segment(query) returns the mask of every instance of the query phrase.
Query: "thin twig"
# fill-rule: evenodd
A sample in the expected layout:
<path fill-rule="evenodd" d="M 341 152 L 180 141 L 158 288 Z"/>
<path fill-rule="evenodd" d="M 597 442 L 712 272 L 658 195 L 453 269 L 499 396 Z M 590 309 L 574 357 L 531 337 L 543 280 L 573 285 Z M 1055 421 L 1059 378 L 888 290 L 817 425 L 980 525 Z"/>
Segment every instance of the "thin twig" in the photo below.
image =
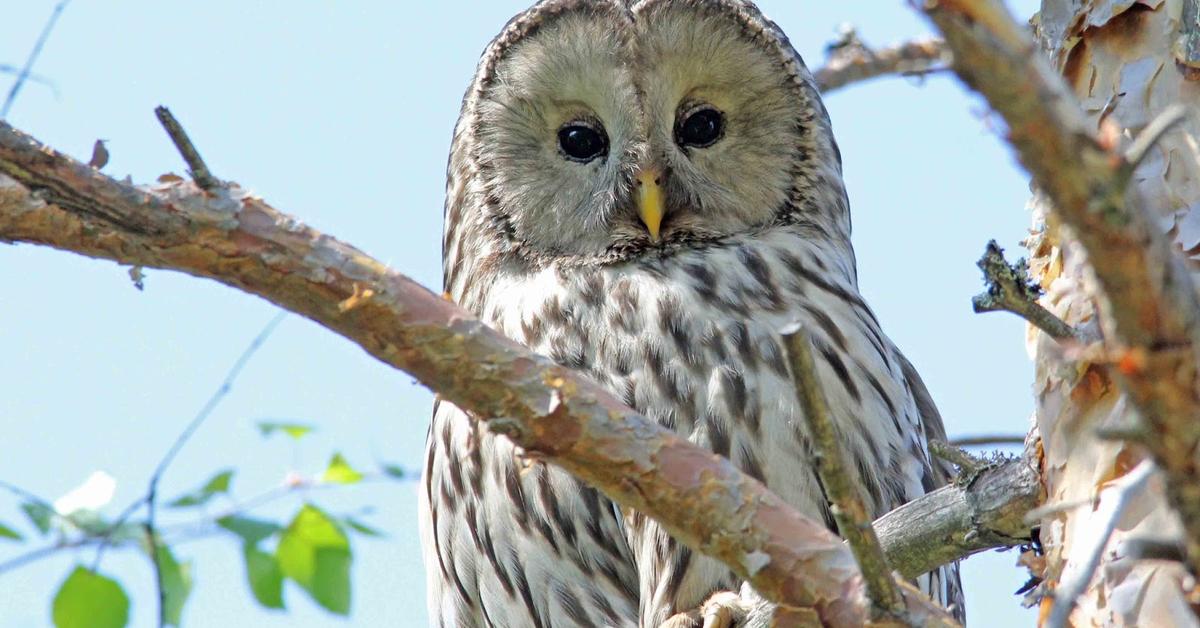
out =
<path fill-rule="evenodd" d="M 212 515 L 206 515 L 197 520 L 178 523 L 166 526 L 156 526 L 156 533 L 161 545 L 168 546 L 213 536 L 216 521 L 226 517 L 242 515 L 290 496 L 302 490 L 333 490 L 374 483 L 393 482 L 398 480 L 382 473 L 364 473 L 361 480 L 352 484 L 329 482 L 315 482 L 298 485 L 284 485 L 271 488 Z M 121 548 L 121 544 L 116 544 L 106 536 L 107 531 L 93 535 L 84 530 L 78 538 L 60 540 L 51 545 L 40 547 L 0 563 L 0 575 L 41 559 L 48 558 L 62 551 L 83 548 L 107 543 L 110 548 Z M 132 543 L 136 539 L 126 538 L 120 542 L 124 544 Z M 136 502 L 141 505 L 145 501 L 144 496 Z M 413 473 L 410 478 L 415 479 L 419 474 Z M 140 526 L 145 530 L 144 521 Z"/>
<path fill-rule="evenodd" d="M 92 571 L 97 571 L 102 560 L 105 552 L 112 543 L 112 538 L 137 510 L 146 504 L 146 496 L 142 495 L 123 509 L 113 521 L 99 536 L 100 542 L 97 548 L 96 554 L 93 560 Z"/>
<path fill-rule="evenodd" d="M 1174 103 L 1159 113 L 1134 139 L 1125 151 L 1126 168 L 1131 172 L 1142 162 L 1154 145 L 1168 132 L 1181 122 L 1186 119 L 1188 110 L 1183 104 Z"/>
<path fill-rule="evenodd" d="M 827 57 L 825 65 L 814 73 L 814 79 L 822 93 L 826 94 L 851 84 L 891 74 L 906 76 L 920 76 L 948 69 L 950 54 L 942 41 L 933 39 L 908 42 L 897 45 L 872 49 L 864 44 L 852 27 L 843 31 L 838 40 L 827 46 Z"/>
<path fill-rule="evenodd" d="M 49 501 L 23 488 L 4 480 L 0 480 L 0 488 L 26 500 L 53 511 L 53 506 Z"/>
<path fill-rule="evenodd" d="M 975 474 L 987 464 L 983 461 L 976 459 L 970 454 L 945 442 L 931 439 L 928 443 L 928 447 L 931 454 L 936 457 L 951 463 L 959 467 L 962 474 L 969 476 Z"/>
<path fill-rule="evenodd" d="M 1094 498 L 1087 498 L 1085 499 L 1079 499 L 1055 502 L 1041 505 L 1028 511 L 1024 517 L 1024 521 L 1031 526 L 1037 526 L 1042 519 L 1054 515 L 1094 504 Z"/>
<path fill-rule="evenodd" d="M 1026 437 L 1022 435 L 1012 434 L 985 434 L 981 435 L 964 436 L 951 439 L 948 444 L 958 447 L 986 447 L 1001 446 L 1022 445 L 1025 443 Z"/>
<path fill-rule="evenodd" d="M 62 97 L 57 85 L 47 77 L 34 73 L 30 73 L 26 75 L 27 82 L 37 83 L 50 88 L 56 99 Z M 14 66 L 7 64 L 0 64 L 0 73 L 16 75 L 20 75 L 22 70 Z"/>
<path fill-rule="evenodd" d="M 156 116 L 189 168 L 189 174 L 200 188 L 209 192 L 221 184 L 212 174 L 182 126 L 166 107 L 161 105 L 155 108 Z"/>
<path fill-rule="evenodd" d="M 102 541 L 97 537 L 84 536 L 73 541 L 62 541 L 54 544 L 31 550 L 0 563 L 0 575 L 19 568 L 25 565 L 54 555 L 64 550 L 82 548 Z"/>
<path fill-rule="evenodd" d="M 151 477 L 145 499 L 147 515 L 144 527 L 151 542 L 152 556 L 155 568 L 157 589 L 160 601 L 159 612 L 159 626 L 164 626 L 166 621 L 165 592 L 165 585 L 161 568 L 158 561 L 157 534 L 155 528 L 158 485 L 167 468 L 196 431 L 231 390 L 234 383 L 247 363 L 286 317 L 288 313 L 283 310 L 274 316 L 244 350 L 229 370 L 221 384 L 197 414 L 181 433 L 158 465 Z"/>
<path fill-rule="evenodd" d="M 1003 249 L 993 240 L 988 242 L 985 252 L 976 264 L 984 273 L 986 291 L 974 297 L 972 301 L 975 312 L 1007 311 L 1016 314 L 1057 340 L 1075 339 L 1076 333 L 1074 329 L 1039 304 L 1040 288 L 1028 281 L 1025 260 L 1021 259 L 1015 264 L 1009 264 L 1004 257 Z"/>
<path fill-rule="evenodd" d="M 75 519 L 72 514 L 64 514 L 58 513 L 53 504 L 49 501 L 29 491 L 7 481 L 0 480 L 0 489 L 3 489 L 23 499 L 27 502 L 34 504 L 44 509 L 53 516 L 59 518 L 76 527 L 82 528 Z"/>
<path fill-rule="evenodd" d="M 1102 500 L 1084 534 L 1098 530 L 1092 538 L 1076 540 L 1077 546 L 1085 548 L 1088 553 L 1082 565 L 1078 559 L 1072 557 L 1054 592 L 1054 602 L 1045 624 L 1046 628 L 1064 628 L 1076 601 L 1086 590 L 1102 558 L 1105 549 L 1123 513 L 1157 468 L 1151 459 L 1147 459 L 1121 478 L 1118 485 L 1108 489 L 1113 498 Z"/>
<path fill-rule="evenodd" d="M 334 490 L 386 482 L 395 482 L 396 480 L 381 473 L 365 473 L 359 481 L 351 484 L 332 482 L 315 482 L 299 484 L 286 484 L 273 487 L 233 505 L 215 514 L 198 521 L 186 522 L 157 528 L 161 536 L 170 533 L 182 534 L 188 531 L 201 531 L 207 529 L 220 519 L 242 515 L 300 492 Z M 189 538 L 191 534 L 184 534 L 184 539 Z"/>
<path fill-rule="evenodd" d="M 842 537 L 846 539 L 861 569 L 875 617 L 904 618 L 905 607 L 901 594 L 872 524 L 872 520 L 860 493 L 849 475 L 847 463 L 835 430 L 813 357 L 811 341 L 804 328 L 784 331 L 783 339 L 792 369 L 793 381 L 814 446 L 817 473 Z"/>
<path fill-rule="evenodd" d="M 195 432 L 228 394 L 241 372 L 249 361 L 287 316 L 289 312 L 281 311 L 274 316 L 251 341 L 231 366 L 222 382 L 172 445 L 158 465 L 151 479 L 151 487 L 155 486 L 175 457 Z"/>
<path fill-rule="evenodd" d="M 41 52 L 58 19 L 70 0 L 61 0 L 54 8 L 27 59 L 25 64 L 10 89 L 3 105 L 0 109 L 0 120 L 6 119 L 16 98 L 24 84 L 29 77 L 33 66 Z"/>
<path fill-rule="evenodd" d="M 152 564 L 156 584 L 157 598 L 157 619 L 159 628 L 164 628 L 167 622 L 166 611 L 166 591 L 163 571 L 159 558 L 161 548 L 159 538 L 151 521 L 147 520 L 142 526 L 147 538 L 150 560 Z M 152 499 L 149 503 L 153 503 Z"/>
<path fill-rule="evenodd" d="M 218 405 L 228 394 L 241 371 L 249 360 L 287 315 L 287 311 L 276 314 L 250 343 L 231 367 L 221 384 L 180 434 L 159 463 L 151 477 L 146 495 L 129 505 L 114 521 L 108 528 L 103 536 L 110 538 L 142 504 L 147 505 L 147 517 L 146 524 L 152 533 L 154 525 L 158 483 L 168 467 L 182 448 Z M 94 563 L 97 567 L 108 544 L 107 540 L 99 546 Z"/>

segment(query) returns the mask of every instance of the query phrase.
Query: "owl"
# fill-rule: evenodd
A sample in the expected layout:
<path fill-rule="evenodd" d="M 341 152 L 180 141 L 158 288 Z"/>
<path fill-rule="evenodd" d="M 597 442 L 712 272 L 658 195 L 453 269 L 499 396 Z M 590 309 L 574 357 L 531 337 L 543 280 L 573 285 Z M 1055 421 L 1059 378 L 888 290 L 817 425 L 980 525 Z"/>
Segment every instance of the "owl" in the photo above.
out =
<path fill-rule="evenodd" d="M 944 484 L 948 472 L 927 453 L 927 438 L 945 438 L 941 421 L 917 373 L 885 335 L 858 290 L 840 155 L 813 78 L 783 33 L 751 3 L 738 0 L 545 0 L 513 18 L 485 50 L 463 102 L 449 161 L 443 249 L 445 289 L 457 302 L 503 333 L 565 366 L 584 372 L 647 417 L 731 461 L 805 514 L 837 529 L 814 469 L 812 450 L 779 331 L 800 322 L 812 336 L 821 381 L 854 477 L 876 516 Z M 446 627 L 632 627 L 687 626 L 706 600 L 745 588 L 723 564 L 678 543 L 652 519 L 621 509 L 559 468 L 526 459 L 515 445 L 447 402 L 437 402 L 432 419 L 421 488 L 421 525 L 431 621 Z M 956 564 L 920 578 L 920 587 L 961 615 L 963 609 Z"/>

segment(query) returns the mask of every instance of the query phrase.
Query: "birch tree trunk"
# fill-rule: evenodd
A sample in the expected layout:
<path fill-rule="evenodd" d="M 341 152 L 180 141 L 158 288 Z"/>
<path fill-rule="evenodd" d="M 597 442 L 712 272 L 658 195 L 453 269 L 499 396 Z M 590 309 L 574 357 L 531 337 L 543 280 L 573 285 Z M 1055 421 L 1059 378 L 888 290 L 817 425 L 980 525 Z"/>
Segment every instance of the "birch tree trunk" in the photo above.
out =
<path fill-rule="evenodd" d="M 1045 547 L 1042 609 L 1045 621 L 1054 603 L 1051 593 L 1073 579 L 1089 582 L 1069 618 L 1072 626 L 1196 626 L 1196 584 L 1182 564 L 1146 548 L 1161 549 L 1182 538 L 1182 527 L 1167 505 L 1162 477 L 1153 477 L 1121 512 L 1113 535 L 1101 553 L 1105 513 L 1113 509 L 1123 478 L 1145 456 L 1135 439 L 1112 438 L 1136 425 L 1137 419 L 1109 372 L 1124 365 L 1112 357 L 1114 348 L 1066 348 L 1031 328 L 1028 345 L 1036 363 L 1037 426 L 1042 438 L 1047 503 L 1064 506 L 1041 520 L 1041 539 Z M 1033 21 L 1041 45 L 1072 88 L 1091 121 L 1113 120 L 1124 133 L 1134 137 L 1167 107 L 1178 102 L 1189 108 L 1189 115 L 1155 145 L 1134 173 L 1131 202 L 1145 207 L 1198 271 L 1200 256 L 1200 90 L 1195 61 L 1187 61 L 1189 29 L 1196 31 L 1196 0 L 1043 0 L 1041 13 Z M 1072 324 L 1101 337 L 1094 301 L 1097 292 L 1081 248 L 1066 229 L 1049 222 L 1043 199 L 1034 198 L 1033 232 L 1028 242 L 1032 255 L 1031 271 L 1046 293 L 1043 303 Z M 1100 561 L 1089 581 L 1089 560 L 1098 553 Z"/>

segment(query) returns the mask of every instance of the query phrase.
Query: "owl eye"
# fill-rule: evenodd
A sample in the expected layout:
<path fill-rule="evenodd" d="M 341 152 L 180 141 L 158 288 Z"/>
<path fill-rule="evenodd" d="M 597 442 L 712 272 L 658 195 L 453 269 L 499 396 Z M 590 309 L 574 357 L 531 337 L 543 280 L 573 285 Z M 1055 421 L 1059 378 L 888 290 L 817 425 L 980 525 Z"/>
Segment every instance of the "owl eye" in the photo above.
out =
<path fill-rule="evenodd" d="M 680 118 L 676 130 L 676 142 L 682 147 L 704 148 L 712 145 L 722 138 L 724 127 L 724 117 L 722 113 L 710 105 L 701 105 L 687 110 Z"/>
<path fill-rule="evenodd" d="M 558 141 L 560 149 L 569 160 L 586 163 L 606 154 L 608 150 L 608 139 L 602 127 L 586 121 L 575 121 L 566 123 L 558 130 Z"/>

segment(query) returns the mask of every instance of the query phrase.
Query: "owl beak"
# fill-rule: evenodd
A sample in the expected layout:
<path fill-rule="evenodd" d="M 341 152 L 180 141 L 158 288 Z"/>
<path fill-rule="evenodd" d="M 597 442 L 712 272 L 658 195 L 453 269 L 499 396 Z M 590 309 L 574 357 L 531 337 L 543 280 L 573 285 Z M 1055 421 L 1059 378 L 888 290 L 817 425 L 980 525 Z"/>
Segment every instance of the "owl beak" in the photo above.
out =
<path fill-rule="evenodd" d="M 655 169 L 642 169 L 636 176 L 638 190 L 637 197 L 639 217 L 646 227 L 652 241 L 659 241 L 661 223 L 664 213 L 661 186 L 661 172 Z"/>

